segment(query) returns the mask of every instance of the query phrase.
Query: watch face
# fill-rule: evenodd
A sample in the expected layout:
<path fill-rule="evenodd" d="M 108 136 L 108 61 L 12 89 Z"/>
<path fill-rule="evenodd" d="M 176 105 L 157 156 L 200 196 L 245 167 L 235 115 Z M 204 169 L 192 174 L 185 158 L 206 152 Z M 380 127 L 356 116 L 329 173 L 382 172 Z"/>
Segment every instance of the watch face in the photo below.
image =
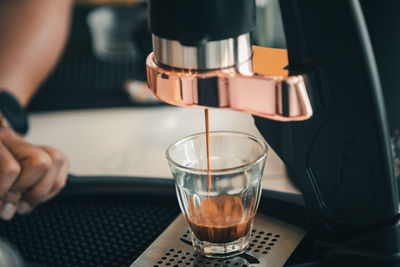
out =
<path fill-rule="evenodd" d="M 15 131 L 21 134 L 26 134 L 28 129 L 28 122 L 26 112 L 25 110 L 14 96 L 8 92 L 4 90 L 0 92 L 0 106 L 2 114 L 9 124 L 10 127 Z"/>

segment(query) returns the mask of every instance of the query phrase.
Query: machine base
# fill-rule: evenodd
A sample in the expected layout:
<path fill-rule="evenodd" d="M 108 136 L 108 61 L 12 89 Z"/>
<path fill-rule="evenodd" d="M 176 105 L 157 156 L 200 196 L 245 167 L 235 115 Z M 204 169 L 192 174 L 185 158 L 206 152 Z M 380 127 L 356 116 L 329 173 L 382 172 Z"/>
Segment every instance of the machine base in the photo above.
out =
<path fill-rule="evenodd" d="M 350 239 L 345 242 L 328 242 L 319 240 L 315 240 L 316 250 L 318 256 L 323 260 L 329 262 L 342 262 L 358 264 L 365 264 L 369 266 L 400 266 L 400 215 L 398 215 L 394 222 L 380 227 L 363 235 Z"/>

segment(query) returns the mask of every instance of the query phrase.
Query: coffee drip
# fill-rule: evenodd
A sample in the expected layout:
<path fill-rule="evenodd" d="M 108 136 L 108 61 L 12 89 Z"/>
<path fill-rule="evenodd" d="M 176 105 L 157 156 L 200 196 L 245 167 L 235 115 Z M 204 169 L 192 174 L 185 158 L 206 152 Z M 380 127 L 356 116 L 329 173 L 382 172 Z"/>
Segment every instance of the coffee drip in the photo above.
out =
<path fill-rule="evenodd" d="M 208 184 L 208 198 L 211 186 L 211 176 L 210 172 L 211 168 L 210 159 L 210 149 L 209 130 L 209 109 L 205 109 L 204 111 L 205 121 L 206 137 L 207 155 L 207 166 Z"/>

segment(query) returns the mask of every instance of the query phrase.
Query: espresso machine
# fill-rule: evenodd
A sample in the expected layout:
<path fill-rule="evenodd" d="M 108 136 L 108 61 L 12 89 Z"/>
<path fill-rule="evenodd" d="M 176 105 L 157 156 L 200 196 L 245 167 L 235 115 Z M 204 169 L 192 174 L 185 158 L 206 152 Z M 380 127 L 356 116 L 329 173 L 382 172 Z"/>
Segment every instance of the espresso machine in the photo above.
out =
<path fill-rule="evenodd" d="M 147 59 L 148 85 L 156 97 L 169 104 L 186 107 L 221 108 L 253 113 L 257 128 L 286 165 L 289 177 L 300 189 L 303 199 L 266 191 L 273 204 L 284 207 L 281 216 L 287 222 L 296 224 L 300 220 L 312 240 L 313 252 L 317 260 L 326 264 L 372 264 L 376 266 L 396 266 L 400 261 L 400 234 L 398 208 L 397 163 L 399 115 L 396 104 L 400 91 L 396 90 L 399 62 L 396 58 L 400 39 L 396 35 L 396 26 L 400 21 L 395 14 L 399 3 L 382 4 L 375 1 L 341 0 L 337 1 L 299 0 L 279 0 L 285 33 L 287 50 L 252 46 L 252 32 L 255 26 L 255 2 L 251 0 L 149 0 L 149 26 L 153 40 L 153 51 Z M 297 238 L 293 250 L 303 235 L 301 231 L 290 229 L 291 233 Z M 268 218 L 264 221 L 255 221 L 256 228 L 263 227 L 275 219 Z M 151 249 L 161 249 L 162 241 L 156 240 Z M 246 266 L 259 266 L 247 258 Z M 139 262 L 143 263 L 150 258 L 145 255 Z M 262 264 L 274 265 L 267 261 Z"/>

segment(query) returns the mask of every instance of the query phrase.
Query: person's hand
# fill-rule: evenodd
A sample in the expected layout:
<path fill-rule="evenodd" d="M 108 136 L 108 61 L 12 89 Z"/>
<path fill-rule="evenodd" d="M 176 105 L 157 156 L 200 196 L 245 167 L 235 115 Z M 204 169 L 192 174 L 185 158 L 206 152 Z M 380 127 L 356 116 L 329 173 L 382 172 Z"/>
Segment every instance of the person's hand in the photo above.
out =
<path fill-rule="evenodd" d="M 15 213 L 24 214 L 29 213 L 34 207 L 56 195 L 64 186 L 66 182 L 69 164 L 67 158 L 59 151 L 53 148 L 33 145 L 26 142 L 6 126 L 1 126 L 0 131 L 0 217 L 5 220 L 11 219 Z"/>

